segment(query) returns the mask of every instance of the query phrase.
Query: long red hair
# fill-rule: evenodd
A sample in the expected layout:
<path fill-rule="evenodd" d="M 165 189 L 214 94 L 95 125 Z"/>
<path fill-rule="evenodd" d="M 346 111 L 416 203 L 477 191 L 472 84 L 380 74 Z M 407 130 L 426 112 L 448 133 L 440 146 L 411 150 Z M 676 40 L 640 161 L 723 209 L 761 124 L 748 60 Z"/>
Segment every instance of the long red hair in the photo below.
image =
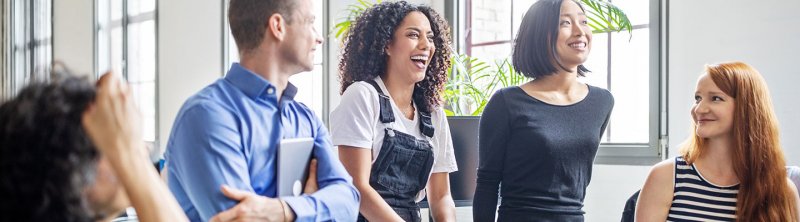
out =
<path fill-rule="evenodd" d="M 783 152 L 780 146 L 778 124 L 766 84 L 759 72 L 752 67 L 742 62 L 731 62 L 706 66 L 705 72 L 724 93 L 734 98 L 733 135 L 732 159 L 734 170 L 740 182 L 737 198 L 737 221 L 798 221 L 798 214 L 793 192 L 787 182 L 786 164 Z M 681 154 L 687 162 L 692 163 L 698 159 L 703 154 L 704 140 L 695 133 L 682 145 Z M 692 128 L 696 130 L 696 123 Z"/>

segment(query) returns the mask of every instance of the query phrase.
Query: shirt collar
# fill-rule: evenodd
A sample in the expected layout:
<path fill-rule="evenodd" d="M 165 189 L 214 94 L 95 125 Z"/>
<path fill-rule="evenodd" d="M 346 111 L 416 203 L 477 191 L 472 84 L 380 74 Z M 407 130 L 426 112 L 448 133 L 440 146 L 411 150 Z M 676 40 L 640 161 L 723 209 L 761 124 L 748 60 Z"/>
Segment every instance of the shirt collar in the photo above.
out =
<path fill-rule="evenodd" d="M 229 82 L 235 87 L 240 89 L 244 94 L 253 99 L 273 97 L 275 96 L 276 87 L 264 78 L 253 72 L 243 67 L 238 63 L 233 63 L 225 78 Z M 293 100 L 297 92 L 297 88 L 292 84 L 288 82 L 287 86 L 282 95 L 282 100 L 288 99 L 289 100 Z"/>

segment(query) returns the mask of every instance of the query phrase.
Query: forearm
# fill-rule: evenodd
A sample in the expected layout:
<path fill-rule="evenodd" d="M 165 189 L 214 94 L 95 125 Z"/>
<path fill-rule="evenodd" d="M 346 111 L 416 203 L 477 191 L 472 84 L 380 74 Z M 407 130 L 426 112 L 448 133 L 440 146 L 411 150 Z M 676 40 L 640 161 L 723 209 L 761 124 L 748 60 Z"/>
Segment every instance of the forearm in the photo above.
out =
<path fill-rule="evenodd" d="M 447 195 L 440 197 L 435 200 L 433 199 L 429 202 L 432 214 L 434 221 L 443 222 L 456 221 L 455 210 L 455 205 L 451 195 L 447 193 Z"/>
<path fill-rule="evenodd" d="M 176 201 L 145 156 L 142 152 L 136 152 L 141 149 L 118 149 L 114 152 L 105 153 L 107 156 L 118 177 L 121 181 L 126 192 L 141 221 L 186 221 L 188 220 Z"/>
<path fill-rule="evenodd" d="M 288 204 L 289 208 L 296 217 L 296 221 L 352 221 L 356 219 L 358 214 L 359 194 L 351 184 L 344 181 L 329 184 L 311 195 L 306 195 L 295 197 L 288 197 L 280 198 Z"/>
<path fill-rule="evenodd" d="M 383 199 L 372 187 L 367 184 L 357 187 L 362 196 L 361 202 L 359 208 L 361 213 L 367 220 L 372 221 L 404 221 Z"/>

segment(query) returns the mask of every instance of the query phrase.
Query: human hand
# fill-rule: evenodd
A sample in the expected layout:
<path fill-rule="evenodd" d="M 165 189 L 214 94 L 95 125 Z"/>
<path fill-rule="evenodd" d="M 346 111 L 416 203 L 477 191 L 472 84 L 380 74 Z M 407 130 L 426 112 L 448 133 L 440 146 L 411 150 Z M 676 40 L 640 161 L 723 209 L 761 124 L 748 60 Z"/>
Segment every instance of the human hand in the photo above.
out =
<path fill-rule="evenodd" d="M 317 191 L 318 190 L 317 175 L 317 159 L 315 158 L 310 161 L 308 178 L 305 185 L 303 193 L 306 194 L 310 195 Z"/>
<path fill-rule="evenodd" d="M 94 101 L 83 113 L 82 122 L 83 127 L 95 146 L 103 153 L 115 153 L 131 151 L 142 155 L 146 155 L 142 138 L 141 131 L 140 115 L 135 105 L 131 94 L 131 90 L 126 83 L 108 71 L 96 82 L 96 95 Z"/>
<path fill-rule="evenodd" d="M 240 190 L 223 185 L 221 189 L 223 194 L 227 197 L 240 202 L 237 205 L 216 215 L 209 220 L 212 222 L 224 222 L 257 221 L 267 221 L 274 222 L 293 221 L 293 213 L 289 212 L 287 216 L 287 210 L 292 211 L 286 203 L 278 199 L 265 197 L 249 192 Z"/>

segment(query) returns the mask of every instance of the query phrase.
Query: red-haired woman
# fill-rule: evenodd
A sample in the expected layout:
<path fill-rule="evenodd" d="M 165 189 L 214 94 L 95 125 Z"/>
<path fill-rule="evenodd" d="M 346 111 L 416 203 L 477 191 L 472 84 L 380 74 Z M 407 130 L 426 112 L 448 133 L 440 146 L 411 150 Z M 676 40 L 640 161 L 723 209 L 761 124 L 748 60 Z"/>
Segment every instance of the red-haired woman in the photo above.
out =
<path fill-rule="evenodd" d="M 636 211 L 637 221 L 735 221 L 798 221 L 798 193 L 786 173 L 784 156 L 780 146 L 778 131 L 778 122 L 773 111 L 766 83 L 758 72 L 752 67 L 740 61 L 706 66 L 706 72 L 698 79 L 695 95 L 695 103 L 691 111 L 694 133 L 682 146 L 679 157 L 659 163 L 653 167 L 641 192 Z"/>

